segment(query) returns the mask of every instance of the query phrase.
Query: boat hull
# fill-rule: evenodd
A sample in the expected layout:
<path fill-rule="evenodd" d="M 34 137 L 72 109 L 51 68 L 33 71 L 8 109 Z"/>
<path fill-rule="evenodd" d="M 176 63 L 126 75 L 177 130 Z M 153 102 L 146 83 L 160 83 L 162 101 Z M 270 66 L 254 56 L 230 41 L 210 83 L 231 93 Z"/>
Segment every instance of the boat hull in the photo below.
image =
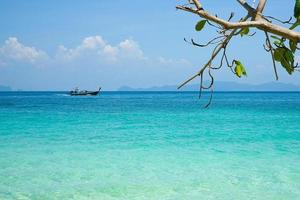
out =
<path fill-rule="evenodd" d="M 73 96 L 95 96 L 99 94 L 99 91 L 94 91 L 96 92 L 86 92 L 82 93 L 70 92 L 70 95 Z"/>
<path fill-rule="evenodd" d="M 70 94 L 72 96 L 95 96 L 99 94 L 101 89 L 101 86 L 98 91 L 70 91 L 69 95 Z"/>

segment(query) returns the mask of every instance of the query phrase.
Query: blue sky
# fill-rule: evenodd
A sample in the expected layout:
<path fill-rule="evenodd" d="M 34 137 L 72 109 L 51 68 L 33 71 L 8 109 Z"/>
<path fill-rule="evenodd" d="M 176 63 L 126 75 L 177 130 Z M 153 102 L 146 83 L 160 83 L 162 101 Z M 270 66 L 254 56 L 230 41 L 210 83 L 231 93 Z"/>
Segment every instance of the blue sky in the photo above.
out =
<path fill-rule="evenodd" d="M 76 86 L 88 89 L 96 88 L 100 85 L 107 90 L 115 90 L 121 86 L 144 87 L 178 84 L 197 71 L 201 65 L 208 59 L 211 48 L 199 49 L 184 43 L 183 38 L 192 38 L 203 43 L 214 36 L 214 29 L 208 28 L 199 34 L 194 31 L 194 25 L 198 21 L 198 17 L 175 9 L 175 5 L 184 4 L 185 0 L 154 0 L 150 1 L 100 0 L 78 1 L 64 0 L 53 0 L 49 1 L 35 0 L 22 1 L 12 0 L 1 0 L 0 5 L 0 85 L 8 85 L 16 89 L 31 90 L 68 90 Z M 262 45 L 264 40 L 261 33 L 257 33 L 254 38 L 236 38 L 229 47 L 230 58 L 242 60 L 248 71 L 248 78 L 238 79 L 225 68 L 214 74 L 219 81 L 231 81 L 258 84 L 274 80 L 271 58 L 263 49 Z M 207 10 L 222 17 L 227 18 L 232 10 L 235 14 L 235 19 L 242 17 L 246 12 L 233 0 L 224 1 L 218 0 L 202 0 L 203 4 Z M 292 13 L 294 0 L 287 1 L 273 0 L 268 6 L 265 11 L 267 15 L 274 15 L 286 20 Z M 280 82 L 300 84 L 299 73 L 289 77 L 284 70 L 280 70 Z M 252 0 L 247 0 L 252 5 Z"/>

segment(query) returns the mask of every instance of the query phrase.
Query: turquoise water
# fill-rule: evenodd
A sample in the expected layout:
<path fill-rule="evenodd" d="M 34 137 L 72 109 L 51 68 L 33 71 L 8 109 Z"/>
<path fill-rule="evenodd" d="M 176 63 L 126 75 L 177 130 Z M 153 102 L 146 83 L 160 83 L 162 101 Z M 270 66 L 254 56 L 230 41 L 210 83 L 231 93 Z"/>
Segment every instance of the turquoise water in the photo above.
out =
<path fill-rule="evenodd" d="M 31 199 L 35 200 L 60 199 L 139 200 L 155 200 L 244 199 L 279 200 L 300 199 L 300 93 L 215 93 L 212 106 L 208 109 L 201 109 L 202 102 L 197 97 L 197 93 L 127 93 L 107 92 L 98 97 L 72 97 L 59 93 L 33 92 L 11 93 L 0 93 L 0 199 Z"/>

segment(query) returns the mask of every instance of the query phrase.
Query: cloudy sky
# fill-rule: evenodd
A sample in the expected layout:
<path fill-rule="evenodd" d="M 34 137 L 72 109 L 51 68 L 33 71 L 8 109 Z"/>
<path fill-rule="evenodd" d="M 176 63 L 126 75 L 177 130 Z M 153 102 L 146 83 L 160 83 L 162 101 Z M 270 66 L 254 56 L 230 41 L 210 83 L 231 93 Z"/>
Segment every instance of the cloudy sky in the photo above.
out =
<path fill-rule="evenodd" d="M 193 38 L 197 41 L 204 43 L 215 35 L 215 30 L 208 28 L 199 34 L 194 31 L 194 26 L 198 20 L 197 16 L 175 10 L 175 5 L 184 4 L 185 0 L 154 0 L 150 1 L 102 0 L 77 1 L 69 0 L 30 0 L 26 1 L 10 0 L 0 0 L 0 85 L 8 85 L 15 89 L 32 90 L 69 90 L 76 86 L 86 89 L 95 89 L 100 85 L 106 90 L 115 90 L 122 86 L 141 87 L 168 85 L 177 85 L 197 71 L 208 58 L 211 48 L 201 49 L 191 46 L 184 42 L 183 38 Z M 250 83 L 255 84 L 274 81 L 274 77 L 271 59 L 263 49 L 262 45 L 264 41 L 263 34 L 257 33 L 253 38 L 237 37 L 227 49 L 231 59 L 242 60 L 248 72 L 248 78 L 238 79 L 225 68 L 215 73 L 217 80 Z M 236 20 L 245 14 L 243 9 L 233 0 L 224 1 L 216 0 L 203 0 L 204 7 L 211 12 L 226 19 L 233 10 Z M 287 20 L 293 11 L 293 0 L 286 1 L 272 0 L 266 9 L 266 15 L 274 15 Z M 289 76 L 285 71 L 280 69 L 280 82 L 300 84 L 300 73 Z M 247 0 L 252 5 L 253 0 Z"/>

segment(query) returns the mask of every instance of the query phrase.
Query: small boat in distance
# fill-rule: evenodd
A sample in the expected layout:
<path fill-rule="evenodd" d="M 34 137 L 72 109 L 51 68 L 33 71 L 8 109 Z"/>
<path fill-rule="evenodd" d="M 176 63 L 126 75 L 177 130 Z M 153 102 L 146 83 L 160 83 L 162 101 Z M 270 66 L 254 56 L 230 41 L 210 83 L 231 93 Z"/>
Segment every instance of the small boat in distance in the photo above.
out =
<path fill-rule="evenodd" d="M 94 96 L 98 95 L 101 89 L 101 88 L 100 86 L 98 91 L 94 91 L 80 90 L 79 89 L 77 86 L 74 90 L 70 91 L 69 95 L 70 94 L 72 96 L 85 96 L 89 95 Z"/>

